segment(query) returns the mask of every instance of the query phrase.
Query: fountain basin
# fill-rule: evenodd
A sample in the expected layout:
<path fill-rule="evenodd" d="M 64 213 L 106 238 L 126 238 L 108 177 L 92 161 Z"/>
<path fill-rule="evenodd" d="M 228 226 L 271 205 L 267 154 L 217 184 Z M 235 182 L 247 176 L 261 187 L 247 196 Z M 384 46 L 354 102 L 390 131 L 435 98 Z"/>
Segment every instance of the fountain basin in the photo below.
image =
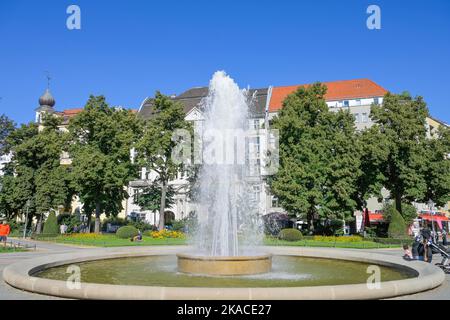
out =
<path fill-rule="evenodd" d="M 204 275 L 227 276 L 248 275 L 268 273 L 272 268 L 272 255 L 268 254 L 255 256 L 230 256 L 226 257 L 220 256 L 213 257 L 184 254 L 177 254 L 178 264 L 178 271 L 185 273 Z"/>
<path fill-rule="evenodd" d="M 406 261 L 400 256 L 380 253 L 376 250 L 369 252 L 331 248 L 285 247 L 261 247 L 261 251 L 273 253 L 274 270 L 276 266 L 276 257 L 282 256 L 294 259 L 319 258 L 332 263 L 332 271 L 326 273 L 332 281 L 321 283 L 307 283 L 303 285 L 297 281 L 292 285 L 287 285 L 293 281 L 289 278 L 274 288 L 266 283 L 254 285 L 258 279 L 247 279 L 244 285 L 238 287 L 235 280 L 241 281 L 240 277 L 204 277 L 176 272 L 177 263 L 175 254 L 181 251 L 186 251 L 193 248 L 182 246 L 156 246 L 154 247 L 135 247 L 91 249 L 77 252 L 63 253 L 29 259 L 7 266 L 3 272 L 3 280 L 11 286 L 23 290 L 46 295 L 75 299 L 108 299 L 157 300 L 165 299 L 172 300 L 252 300 L 355 299 L 379 299 L 411 294 L 436 288 L 445 282 L 445 275 L 441 269 L 433 265 L 419 261 Z M 67 266 L 79 266 L 84 270 L 84 263 L 111 262 L 117 259 L 151 258 L 159 256 L 173 257 L 173 266 L 166 267 L 167 262 L 158 265 L 164 268 L 166 275 L 172 272 L 174 276 L 168 277 L 161 274 L 161 270 L 156 270 L 152 280 L 148 282 L 138 277 L 135 281 L 113 281 L 121 271 L 120 278 L 134 276 L 134 272 L 124 271 L 124 264 L 120 262 L 115 271 L 109 273 L 108 280 L 101 282 L 95 277 L 103 277 L 105 272 L 96 266 L 90 269 L 99 272 L 93 279 L 85 279 L 84 273 L 78 287 L 68 286 L 68 278 L 74 275 L 67 272 Z M 393 267 L 411 271 L 415 274 L 412 278 L 400 279 L 382 280 L 379 289 L 373 290 L 367 286 L 367 275 L 365 267 L 362 271 L 362 279 L 346 284 L 347 280 L 335 281 L 341 277 L 341 273 L 337 272 L 333 261 L 346 261 L 377 265 L 381 267 Z M 61 277 L 50 278 L 40 277 L 40 273 L 49 271 L 53 268 L 62 268 Z M 141 269 L 150 264 L 145 260 L 137 269 Z M 302 272 L 305 265 L 301 264 L 299 270 L 294 272 Z M 311 266 L 310 271 L 316 270 L 316 266 Z M 263 275 L 245 277 L 267 277 Z M 354 268 L 351 272 L 353 278 Z"/>

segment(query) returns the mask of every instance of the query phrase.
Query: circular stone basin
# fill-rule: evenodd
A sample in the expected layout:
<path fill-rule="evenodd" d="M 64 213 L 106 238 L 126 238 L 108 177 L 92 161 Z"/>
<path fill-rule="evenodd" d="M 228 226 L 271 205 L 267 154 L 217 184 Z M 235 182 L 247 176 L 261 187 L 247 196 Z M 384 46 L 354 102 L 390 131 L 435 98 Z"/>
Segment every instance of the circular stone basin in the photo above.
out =
<path fill-rule="evenodd" d="M 445 281 L 445 275 L 442 270 L 433 265 L 418 261 L 406 261 L 399 256 L 379 253 L 375 251 L 368 252 L 353 250 L 323 248 L 269 247 L 260 247 L 262 251 L 273 254 L 271 272 L 261 274 L 228 276 L 191 274 L 178 271 L 178 262 L 176 254 L 182 251 L 189 252 L 192 247 L 182 246 L 164 246 L 160 247 L 132 247 L 108 249 L 96 249 L 38 257 L 15 263 L 4 268 L 3 278 L 10 286 L 23 290 L 42 294 L 69 298 L 84 299 L 183 300 L 247 300 L 374 299 L 393 297 L 434 289 Z M 374 272 L 378 273 L 380 282 L 375 289 L 367 284 L 373 278 Z"/>
<path fill-rule="evenodd" d="M 206 287 L 225 288 L 243 288 L 247 287 L 260 288 L 299 287 L 366 283 L 368 275 L 367 270 L 369 264 L 360 262 L 306 257 L 285 256 L 273 255 L 273 270 L 268 273 L 248 275 L 212 275 L 177 272 L 179 260 L 175 255 L 162 255 L 160 256 L 137 257 L 110 259 L 85 262 L 78 264 L 81 272 L 81 282 L 86 283 L 91 283 L 121 285 L 131 285 L 202 288 Z M 415 273 L 409 270 L 392 267 L 380 266 L 381 276 L 382 281 L 402 280 L 414 277 Z M 69 265 L 64 265 L 47 269 L 34 275 L 41 278 L 66 281 L 70 275 L 67 271 Z"/>
<path fill-rule="evenodd" d="M 210 275 L 229 276 L 246 275 L 261 274 L 270 272 L 272 268 L 272 255 L 268 254 L 255 256 L 234 256 L 222 257 L 218 256 L 214 257 L 185 254 L 177 254 L 178 264 L 178 272 L 201 275 Z"/>

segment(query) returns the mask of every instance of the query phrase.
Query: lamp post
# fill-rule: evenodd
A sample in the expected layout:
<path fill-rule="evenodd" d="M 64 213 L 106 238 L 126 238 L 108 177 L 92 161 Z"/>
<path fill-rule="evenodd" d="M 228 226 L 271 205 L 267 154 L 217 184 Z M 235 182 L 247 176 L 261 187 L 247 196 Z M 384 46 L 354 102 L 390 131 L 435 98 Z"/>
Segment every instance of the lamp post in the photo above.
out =
<path fill-rule="evenodd" d="M 434 210 L 433 212 L 434 207 L 434 203 L 431 199 L 428 201 L 429 209 L 430 207 L 430 212 L 432 217 L 431 222 L 432 220 L 432 225 L 433 237 L 435 237 L 435 233 L 434 218 Z"/>
<path fill-rule="evenodd" d="M 23 239 L 27 238 L 26 237 L 27 226 L 28 220 L 28 216 L 30 204 L 30 200 L 27 200 L 26 205 L 26 211 L 25 222 L 23 234 Z"/>

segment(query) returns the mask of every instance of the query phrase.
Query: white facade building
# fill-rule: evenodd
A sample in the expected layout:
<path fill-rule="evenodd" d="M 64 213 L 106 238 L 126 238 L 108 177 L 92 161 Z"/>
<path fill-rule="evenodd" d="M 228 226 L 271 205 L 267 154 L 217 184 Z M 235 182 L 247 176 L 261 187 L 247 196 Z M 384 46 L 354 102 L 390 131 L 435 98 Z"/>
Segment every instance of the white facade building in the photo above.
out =
<path fill-rule="evenodd" d="M 264 158 L 266 147 L 267 128 L 270 121 L 282 107 L 282 102 L 288 94 L 293 93 L 299 86 L 292 86 L 288 87 L 273 87 L 250 90 L 249 94 L 255 96 L 255 100 L 251 106 L 251 116 L 249 120 L 249 128 L 254 130 L 255 135 L 251 138 L 252 144 L 249 148 L 248 160 L 255 170 L 254 174 L 250 174 L 248 181 L 253 191 L 253 197 L 259 204 L 259 212 L 263 215 L 274 213 L 281 213 L 285 210 L 279 206 L 277 198 L 270 194 L 265 179 L 266 174 Z M 372 104 L 381 104 L 386 90 L 368 79 L 341 81 L 324 83 L 328 89 L 325 99 L 331 111 L 346 109 L 355 116 L 355 125 L 358 130 L 362 130 L 372 125 L 370 118 L 370 109 Z M 143 167 L 140 179 L 130 183 L 128 190 L 130 197 L 127 202 L 126 215 L 139 217 L 152 224 L 158 224 L 158 213 L 142 211 L 135 203 L 136 198 L 143 189 L 156 178 L 155 173 L 148 173 Z M 187 121 L 192 121 L 198 126 L 203 119 L 201 108 L 201 100 L 208 95 L 208 87 L 191 89 L 178 96 L 171 97 L 176 101 L 183 103 Z M 188 198 L 187 191 L 189 186 L 187 180 L 181 175 L 169 184 L 177 190 L 174 206 L 167 208 L 167 213 L 177 220 L 186 217 L 191 211 L 195 211 L 195 204 Z M 138 115 L 146 120 L 152 116 L 152 98 L 147 98 L 142 104 Z M 370 210 L 376 210 L 382 207 L 374 198 L 369 201 Z"/>
<path fill-rule="evenodd" d="M 1 155 L 0 158 L 0 176 L 2 176 L 4 174 L 3 170 L 5 166 L 7 163 L 11 162 L 12 158 L 12 154 L 9 154 L 5 155 Z"/>

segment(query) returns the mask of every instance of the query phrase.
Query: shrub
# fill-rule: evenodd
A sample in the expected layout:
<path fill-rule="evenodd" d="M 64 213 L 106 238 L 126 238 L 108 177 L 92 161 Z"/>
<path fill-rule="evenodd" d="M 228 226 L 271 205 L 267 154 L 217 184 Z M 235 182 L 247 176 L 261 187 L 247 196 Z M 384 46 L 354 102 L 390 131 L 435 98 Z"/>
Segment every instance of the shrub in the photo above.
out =
<path fill-rule="evenodd" d="M 416 217 L 418 216 L 416 208 L 412 205 L 408 203 L 403 203 L 401 204 L 402 210 L 401 215 L 407 225 L 411 224 Z M 396 211 L 396 207 L 394 203 L 388 203 L 390 204 L 386 204 L 383 208 L 383 214 L 385 221 L 390 222 L 392 218 L 394 211 Z"/>
<path fill-rule="evenodd" d="M 299 230 L 291 228 L 287 229 L 282 229 L 279 234 L 279 238 L 280 240 L 293 241 L 297 241 L 302 240 L 302 234 Z"/>
<path fill-rule="evenodd" d="M 43 235 L 48 236 L 57 236 L 59 233 L 59 225 L 58 225 L 56 216 L 55 212 L 51 212 L 47 218 L 47 219 L 44 224 L 43 233 Z"/>
<path fill-rule="evenodd" d="M 80 226 L 81 224 L 79 217 L 75 215 L 67 213 L 63 213 L 65 214 L 60 214 L 57 218 L 58 224 L 60 225 L 65 224 L 67 227 L 67 232 L 65 233 L 72 233 L 76 227 Z"/>
<path fill-rule="evenodd" d="M 412 205 L 408 203 L 402 203 L 402 216 L 404 219 L 406 224 L 408 225 L 412 223 L 415 218 L 417 218 L 418 214 L 417 213 L 417 209 Z"/>
<path fill-rule="evenodd" d="M 125 219 L 118 217 L 110 217 L 108 218 L 103 220 L 102 223 L 102 231 L 105 232 L 107 231 L 107 225 L 110 224 L 115 226 L 119 226 L 119 227 L 127 225 L 127 221 Z"/>
<path fill-rule="evenodd" d="M 144 221 L 128 221 L 127 225 L 135 227 L 137 229 L 142 231 L 143 232 L 149 230 L 154 230 L 155 227 L 152 225 Z"/>
<path fill-rule="evenodd" d="M 122 239 L 130 239 L 138 235 L 138 229 L 137 229 L 133 226 L 123 226 L 118 229 L 116 233 L 116 236 Z"/>
<path fill-rule="evenodd" d="M 185 227 L 186 227 L 187 219 L 183 219 L 181 220 L 177 220 L 173 221 L 172 225 L 172 229 L 175 231 L 184 231 Z"/>
<path fill-rule="evenodd" d="M 388 234 L 390 238 L 403 238 L 407 237 L 406 229 L 406 225 L 405 221 L 401 215 L 397 210 L 393 209 L 391 211 L 391 217 L 388 229 Z"/>

